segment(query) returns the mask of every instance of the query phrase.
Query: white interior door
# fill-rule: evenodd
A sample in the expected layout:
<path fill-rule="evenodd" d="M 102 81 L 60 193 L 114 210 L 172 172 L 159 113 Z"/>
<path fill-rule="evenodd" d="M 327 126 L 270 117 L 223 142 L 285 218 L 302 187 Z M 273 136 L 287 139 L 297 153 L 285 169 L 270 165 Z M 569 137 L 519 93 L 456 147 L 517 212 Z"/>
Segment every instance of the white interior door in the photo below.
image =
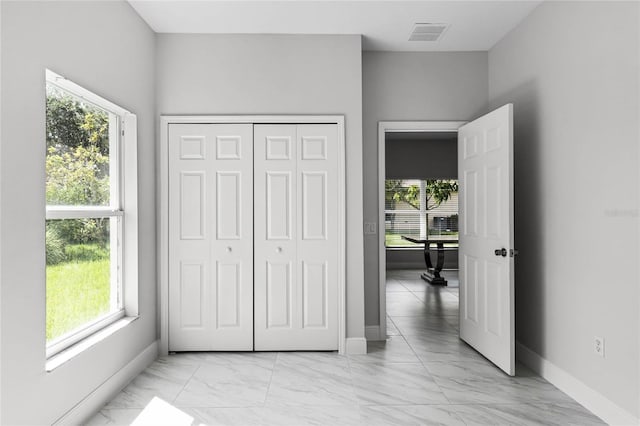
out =
<path fill-rule="evenodd" d="M 338 350 L 338 230 L 337 175 L 338 160 L 337 125 L 254 125 L 255 235 L 255 350 Z"/>
<path fill-rule="evenodd" d="M 458 158 L 460 229 L 460 337 L 508 374 L 515 375 L 515 344 L 513 214 L 513 105 L 509 104 L 461 127 L 458 134 Z"/>
<path fill-rule="evenodd" d="M 251 124 L 169 124 L 169 351 L 239 350 L 253 350 L 253 138 Z"/>

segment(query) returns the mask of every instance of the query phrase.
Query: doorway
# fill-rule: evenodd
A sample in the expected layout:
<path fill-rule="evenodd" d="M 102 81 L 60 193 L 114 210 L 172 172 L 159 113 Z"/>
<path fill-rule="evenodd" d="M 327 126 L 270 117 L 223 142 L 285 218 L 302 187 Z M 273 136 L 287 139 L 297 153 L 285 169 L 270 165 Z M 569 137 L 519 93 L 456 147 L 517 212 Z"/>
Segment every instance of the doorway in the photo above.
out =
<path fill-rule="evenodd" d="M 387 337 L 387 296 L 386 292 L 387 284 L 387 241 L 386 230 L 387 219 L 385 202 L 386 198 L 386 176 L 387 158 L 386 151 L 387 137 L 391 135 L 407 137 L 397 137 L 393 140 L 400 141 L 410 139 L 419 140 L 420 135 L 424 136 L 423 140 L 434 139 L 434 135 L 457 135 L 458 129 L 466 122 L 460 121 L 423 121 L 419 122 L 379 122 L 378 133 L 379 142 L 378 146 L 379 194 L 379 288 L 379 334 L 381 338 Z M 424 267 L 424 260 L 421 260 L 422 252 L 412 250 L 414 264 L 421 261 Z M 425 218 L 420 225 L 423 236 L 427 235 L 425 231 L 429 224 L 429 220 Z M 439 170 L 440 177 L 445 177 L 446 170 Z M 455 140 L 451 142 L 456 146 Z"/>
<path fill-rule="evenodd" d="M 468 344 L 510 376 L 515 374 L 514 258 L 517 253 L 514 246 L 513 220 L 514 216 L 513 195 L 513 104 L 506 104 L 468 123 L 456 122 L 379 122 L 379 223 L 386 226 L 385 207 L 386 150 L 387 134 L 414 132 L 457 132 L 457 174 L 460 182 L 459 237 L 458 249 L 460 262 L 459 274 L 459 338 Z M 380 337 L 387 337 L 386 252 L 386 231 L 379 233 L 380 316 L 379 321 Z M 429 267 L 427 257 L 427 269 L 426 278 L 434 284 L 438 274 Z M 422 241 L 411 238 L 404 239 L 429 245 L 428 233 Z M 438 252 L 442 255 L 442 243 L 438 243 Z"/>

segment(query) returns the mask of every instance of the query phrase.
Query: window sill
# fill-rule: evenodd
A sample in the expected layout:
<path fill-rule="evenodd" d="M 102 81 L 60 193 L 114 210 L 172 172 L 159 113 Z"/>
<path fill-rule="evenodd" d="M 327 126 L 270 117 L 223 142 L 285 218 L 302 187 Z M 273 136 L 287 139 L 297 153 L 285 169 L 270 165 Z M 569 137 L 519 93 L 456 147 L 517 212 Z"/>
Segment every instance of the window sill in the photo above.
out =
<path fill-rule="evenodd" d="M 62 365 L 79 355 L 86 350 L 107 338 L 119 330 L 125 327 L 137 319 L 138 319 L 137 315 L 120 319 L 96 332 L 66 349 L 47 359 L 45 366 L 46 372 L 51 372 Z"/>
<path fill-rule="evenodd" d="M 388 251 L 424 251 L 424 248 L 422 247 L 386 247 L 384 248 Z"/>

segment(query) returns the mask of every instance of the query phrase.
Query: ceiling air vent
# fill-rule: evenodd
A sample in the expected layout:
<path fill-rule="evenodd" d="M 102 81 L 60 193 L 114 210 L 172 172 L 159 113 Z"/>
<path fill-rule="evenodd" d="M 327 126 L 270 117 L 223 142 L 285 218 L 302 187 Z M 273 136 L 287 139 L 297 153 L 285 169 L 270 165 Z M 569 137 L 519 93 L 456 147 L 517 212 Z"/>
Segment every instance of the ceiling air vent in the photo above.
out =
<path fill-rule="evenodd" d="M 416 23 L 409 37 L 409 41 L 427 41 L 434 42 L 439 40 L 449 25 L 448 24 L 432 23 Z"/>

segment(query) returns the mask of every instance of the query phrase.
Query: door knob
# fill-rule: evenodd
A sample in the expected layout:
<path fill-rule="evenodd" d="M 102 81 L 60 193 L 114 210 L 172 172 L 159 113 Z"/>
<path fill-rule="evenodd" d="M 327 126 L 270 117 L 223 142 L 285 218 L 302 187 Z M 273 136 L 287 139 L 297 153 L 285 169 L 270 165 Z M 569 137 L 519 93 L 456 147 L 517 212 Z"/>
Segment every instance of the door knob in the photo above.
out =
<path fill-rule="evenodd" d="M 232 252 L 232 247 L 228 246 L 226 249 L 227 252 L 230 253 Z"/>
<path fill-rule="evenodd" d="M 282 248 L 281 247 L 277 247 L 276 250 L 277 253 L 281 253 L 282 252 Z"/>
<path fill-rule="evenodd" d="M 498 249 L 494 250 L 494 254 L 497 256 L 507 257 L 507 252 L 506 248 L 501 248 L 503 249 Z"/>

